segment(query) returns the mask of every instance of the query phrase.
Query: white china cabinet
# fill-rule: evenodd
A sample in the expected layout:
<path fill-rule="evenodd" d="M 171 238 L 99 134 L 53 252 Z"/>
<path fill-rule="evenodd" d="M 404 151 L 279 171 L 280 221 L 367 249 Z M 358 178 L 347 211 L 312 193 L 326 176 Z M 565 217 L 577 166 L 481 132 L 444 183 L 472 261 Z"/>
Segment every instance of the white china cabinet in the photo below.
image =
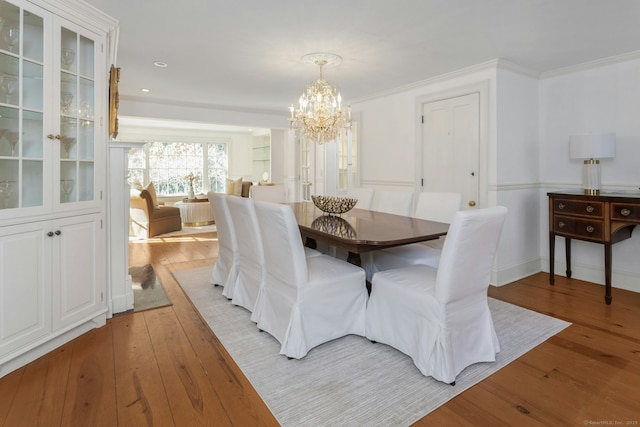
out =
<path fill-rule="evenodd" d="M 9 0 L 0 2 L 0 377 L 94 327 L 105 325 L 107 309 L 107 260 L 105 214 L 108 74 L 107 67 L 108 37 L 116 22 L 79 1 L 57 0 Z"/>

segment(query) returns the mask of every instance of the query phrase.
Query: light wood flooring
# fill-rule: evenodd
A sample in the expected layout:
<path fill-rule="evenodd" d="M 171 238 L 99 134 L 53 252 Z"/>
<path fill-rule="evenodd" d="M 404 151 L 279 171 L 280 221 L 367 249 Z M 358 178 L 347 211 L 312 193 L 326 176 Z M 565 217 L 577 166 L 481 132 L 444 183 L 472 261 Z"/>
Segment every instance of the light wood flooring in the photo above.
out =
<path fill-rule="evenodd" d="M 270 426 L 279 424 L 208 327 L 201 319 L 170 272 L 213 264 L 218 251 L 214 233 L 130 242 L 130 266 L 152 263 L 173 305 L 143 312 L 116 315 L 106 326 L 86 334 L 0 379 L 0 426 L 195 426 L 199 425 Z M 480 383 L 459 395 L 418 422 L 417 426 L 448 425 L 458 426 L 595 425 L 638 425 L 640 418 L 640 294 L 614 289 L 612 306 L 604 304 L 604 287 L 557 276 L 555 287 L 548 286 L 548 274 L 540 273 L 499 288 L 490 287 L 489 293 L 492 297 L 572 322 L 571 326 Z"/>

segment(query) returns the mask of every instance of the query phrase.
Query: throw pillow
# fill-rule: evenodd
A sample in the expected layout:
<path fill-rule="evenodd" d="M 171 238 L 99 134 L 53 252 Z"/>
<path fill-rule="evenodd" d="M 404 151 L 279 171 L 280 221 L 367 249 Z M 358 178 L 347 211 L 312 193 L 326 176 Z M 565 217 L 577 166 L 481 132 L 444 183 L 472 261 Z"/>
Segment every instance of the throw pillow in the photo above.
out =
<path fill-rule="evenodd" d="M 227 181 L 226 194 L 229 195 L 241 196 L 242 194 L 242 178 L 240 178 L 236 180 L 232 180 L 228 179 Z"/>
<path fill-rule="evenodd" d="M 158 202 L 156 193 L 155 188 L 152 182 L 148 182 L 150 183 L 143 189 L 146 189 L 150 195 L 152 200 L 154 209 L 159 209 L 159 204 Z"/>
<path fill-rule="evenodd" d="M 243 179 L 241 178 L 237 179 L 239 180 L 234 181 L 234 195 L 240 197 L 242 196 L 242 191 Z"/>
<path fill-rule="evenodd" d="M 226 192 L 228 196 L 233 196 L 233 194 L 235 191 L 235 187 L 234 183 L 235 181 L 231 179 L 227 179 L 227 190 Z"/>

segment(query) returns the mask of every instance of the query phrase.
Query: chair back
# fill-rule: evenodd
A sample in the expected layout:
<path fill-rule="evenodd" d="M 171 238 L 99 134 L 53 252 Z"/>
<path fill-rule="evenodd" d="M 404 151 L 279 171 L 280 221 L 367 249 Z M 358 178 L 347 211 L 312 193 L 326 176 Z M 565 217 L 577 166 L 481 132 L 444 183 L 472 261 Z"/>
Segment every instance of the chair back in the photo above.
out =
<path fill-rule="evenodd" d="M 267 275 L 267 286 L 274 282 L 283 284 L 287 286 L 296 287 L 300 284 L 308 281 L 308 273 L 305 253 L 299 228 L 291 207 L 287 205 L 265 202 L 255 202 L 255 207 L 263 241 Z"/>
<path fill-rule="evenodd" d="M 238 276 L 234 291 L 233 302 L 252 311 L 259 289 L 265 281 L 265 263 L 263 245 L 253 200 L 248 198 L 238 197 L 229 197 L 227 201 L 228 209 L 233 221 L 233 226 L 236 234 L 239 257 Z"/>
<path fill-rule="evenodd" d="M 413 191 L 376 190 L 373 199 L 371 210 L 405 216 L 411 216 L 413 209 Z"/>
<path fill-rule="evenodd" d="M 422 192 L 419 196 L 414 216 L 417 218 L 451 224 L 456 212 L 461 209 L 462 197 L 462 193 L 446 192 Z"/>
<path fill-rule="evenodd" d="M 257 201 L 263 201 L 275 203 L 286 203 L 286 196 L 285 191 L 283 185 L 257 185 L 251 187 L 250 192 L 250 197 Z"/>
<path fill-rule="evenodd" d="M 458 211 L 455 215 L 448 232 L 442 251 L 435 284 L 435 295 L 438 300 L 446 304 L 456 303 L 469 297 L 480 297 L 486 299 L 486 291 L 489 285 L 491 272 L 505 218 L 507 214 L 507 208 L 499 206 L 485 209 Z"/>
<path fill-rule="evenodd" d="M 235 281 L 237 268 L 236 264 L 238 257 L 238 245 L 233 224 L 227 203 L 227 195 L 213 192 L 209 192 L 208 195 L 209 202 L 214 213 L 218 238 L 219 252 L 218 258 L 212 272 L 212 282 L 220 285 L 227 286 L 229 280 Z"/>
<path fill-rule="evenodd" d="M 354 198 L 358 200 L 355 206 L 357 208 L 370 210 L 374 195 L 374 190 L 369 188 L 352 187 L 347 190 L 347 197 Z"/>

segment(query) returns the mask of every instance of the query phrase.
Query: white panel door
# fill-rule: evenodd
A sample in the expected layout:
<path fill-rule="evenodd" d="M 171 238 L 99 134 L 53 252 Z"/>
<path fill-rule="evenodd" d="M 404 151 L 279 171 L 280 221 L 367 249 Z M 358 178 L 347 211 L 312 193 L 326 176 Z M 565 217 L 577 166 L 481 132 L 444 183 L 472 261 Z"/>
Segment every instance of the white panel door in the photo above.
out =
<path fill-rule="evenodd" d="M 463 195 L 463 208 L 471 208 L 479 206 L 479 155 L 480 127 L 479 93 L 470 94 L 423 104 L 423 153 L 422 170 L 423 182 L 422 191 L 435 191 L 458 192 Z"/>
<path fill-rule="evenodd" d="M 4 356 L 46 334 L 51 331 L 51 261 L 49 256 L 52 238 L 47 235 L 49 222 L 44 221 L 11 227 L 0 227 L 0 365 L 2 365 Z"/>

